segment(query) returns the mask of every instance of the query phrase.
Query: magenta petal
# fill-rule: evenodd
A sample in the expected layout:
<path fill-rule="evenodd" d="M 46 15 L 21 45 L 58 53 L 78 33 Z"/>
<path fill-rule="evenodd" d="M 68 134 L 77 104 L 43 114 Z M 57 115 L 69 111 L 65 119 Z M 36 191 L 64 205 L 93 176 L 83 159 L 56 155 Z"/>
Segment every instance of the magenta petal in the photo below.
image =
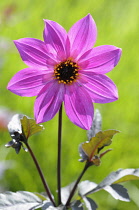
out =
<path fill-rule="evenodd" d="M 45 85 L 44 80 L 46 77 L 48 73 L 44 70 L 39 70 L 28 68 L 26 68 L 16 73 L 12 78 L 8 84 L 7 89 L 16 94 L 21 96 L 25 96 L 29 97 L 32 96 L 36 96 L 43 87 Z"/>
<path fill-rule="evenodd" d="M 19 52 L 22 59 L 28 66 L 37 68 L 37 67 L 41 68 L 45 68 L 46 64 L 46 58 L 47 56 L 45 52 L 46 52 L 46 48 L 44 42 L 41 41 L 41 40 L 30 38 L 21 38 L 23 39 L 15 40 L 14 42 Z"/>
<path fill-rule="evenodd" d="M 72 26 L 68 33 L 69 38 L 70 40 L 72 52 L 70 52 L 79 56 L 80 52 L 81 53 L 83 54 L 86 51 L 92 48 L 96 41 L 97 34 L 97 30 L 96 25 L 91 15 L 89 13 L 88 15 L 81 19 Z"/>
<path fill-rule="evenodd" d="M 66 47 L 67 33 L 66 31 L 62 26 L 55 22 L 50 20 L 44 20 L 45 22 L 44 36 L 44 40 L 46 44 L 50 44 L 53 48 L 57 54 L 60 58 L 63 57 L 65 58 L 66 56 Z"/>
<path fill-rule="evenodd" d="M 112 102 L 118 99 L 118 92 L 116 86 L 111 79 L 110 79 L 105 75 L 93 74 L 93 73 L 91 74 L 86 74 L 86 80 L 82 81 L 82 83 L 84 87 L 88 92 L 93 101 L 93 102 L 98 103 L 107 103 Z"/>
<path fill-rule="evenodd" d="M 78 86 L 77 82 L 76 84 L 70 86 L 66 88 L 66 92 L 64 100 L 65 107 L 66 113 L 70 120 L 76 125 L 82 128 L 87 130 L 91 128 L 93 116 L 94 111 L 92 101 L 89 95 L 85 89 L 83 88 L 85 87 Z"/>
<path fill-rule="evenodd" d="M 119 61 L 121 54 L 121 49 L 118 48 L 114 46 L 110 45 L 104 45 L 102 46 L 96 47 L 88 51 L 83 55 L 79 58 L 79 63 L 82 68 L 87 70 L 90 69 L 91 69 L 92 72 L 102 74 L 106 73 L 110 71 L 116 66 Z"/>
<path fill-rule="evenodd" d="M 48 121 L 52 119 L 58 111 L 61 105 L 63 100 L 64 90 L 64 86 L 63 84 L 59 84 L 55 81 L 56 82 L 52 81 L 52 82 L 47 83 L 43 89 L 41 90 L 36 99 L 35 104 L 34 110 L 35 114 L 35 117 L 37 121 L 37 123 L 40 123 Z"/>

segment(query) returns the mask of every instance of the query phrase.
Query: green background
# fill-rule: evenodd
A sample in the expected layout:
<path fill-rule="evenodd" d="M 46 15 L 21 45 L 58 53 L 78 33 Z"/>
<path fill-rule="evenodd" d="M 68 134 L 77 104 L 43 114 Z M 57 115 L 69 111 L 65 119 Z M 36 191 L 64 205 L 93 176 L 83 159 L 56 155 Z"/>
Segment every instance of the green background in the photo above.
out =
<path fill-rule="evenodd" d="M 56 0 L 48 0 L 44 1 L 38 0 L 33 0 L 16 1 L 4 0 L 0 2 L 0 107 L 7 107 L 11 112 L 18 113 L 23 113 L 33 118 L 33 108 L 35 97 L 30 98 L 22 97 L 15 95 L 6 89 L 7 84 L 13 75 L 20 70 L 27 67 L 22 61 L 12 41 L 20 38 L 27 37 L 42 39 L 42 34 L 44 26 L 43 19 L 50 19 L 59 23 L 67 30 L 78 20 L 90 13 L 93 17 L 97 25 L 98 31 L 98 38 L 95 46 L 106 44 L 114 45 L 123 49 L 122 56 L 119 64 L 114 70 L 107 74 L 117 85 L 119 92 L 119 100 L 115 102 L 107 104 L 95 104 L 95 108 L 99 109 L 102 115 L 103 121 L 103 130 L 108 129 L 116 129 L 122 132 L 116 135 L 111 146 L 114 150 L 103 157 L 101 166 L 97 167 L 91 167 L 87 172 L 83 178 L 98 183 L 107 175 L 111 172 L 120 168 L 139 168 L 139 110 L 138 106 L 139 96 L 139 72 L 138 56 L 139 50 L 139 29 L 138 25 L 139 19 L 139 0 Z M 12 148 L 6 149 L 4 146 L 10 139 L 9 133 L 1 128 L 0 133 L 0 160 L 12 160 L 12 169 L 7 170 L 4 177 L 0 182 L 5 189 L 14 191 L 23 190 L 43 192 L 44 190 L 29 154 L 22 150 L 18 156 Z M 47 180 L 53 193 L 56 194 L 56 179 L 57 135 L 57 122 L 58 118 L 57 115 L 50 121 L 44 124 L 45 130 L 41 133 L 29 139 L 29 142 L 43 170 Z M 79 157 L 78 150 L 78 145 L 87 140 L 86 132 L 71 123 L 64 112 L 63 115 L 62 166 L 62 186 L 67 185 L 75 180 L 83 167 L 83 163 L 78 162 Z M 139 181 L 132 181 L 123 185 L 128 188 L 131 199 L 130 203 L 115 200 L 105 192 L 98 192 L 92 196 L 99 206 L 100 210 L 117 210 L 130 209 L 135 210 L 139 209 Z"/>

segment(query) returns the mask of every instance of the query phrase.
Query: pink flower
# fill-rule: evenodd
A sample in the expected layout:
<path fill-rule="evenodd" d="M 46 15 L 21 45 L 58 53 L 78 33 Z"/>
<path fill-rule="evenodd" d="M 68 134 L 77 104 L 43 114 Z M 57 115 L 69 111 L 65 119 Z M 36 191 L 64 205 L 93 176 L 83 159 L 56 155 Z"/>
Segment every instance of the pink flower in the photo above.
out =
<path fill-rule="evenodd" d="M 29 66 L 29 67 L 22 70 L 15 74 L 9 83 L 7 88 L 12 92 L 18 95 L 30 97 L 33 96 L 37 96 L 34 107 L 35 117 L 38 123 L 46 122 L 53 118 L 60 108 L 62 102 L 64 102 L 65 110 L 67 115 L 72 122 L 83 129 L 90 129 L 92 122 L 94 111 L 92 103 L 107 103 L 112 102 L 118 99 L 118 93 L 115 84 L 106 76 L 104 74 L 112 70 L 117 64 L 121 55 L 121 49 L 111 45 L 104 45 L 92 48 L 96 42 L 97 32 L 96 25 L 90 14 L 89 14 L 77 22 L 72 26 L 68 33 L 65 30 L 62 26 L 55 22 L 50 20 L 44 20 L 45 24 L 44 35 L 44 41 L 32 38 L 24 38 L 14 41 L 17 48 L 24 63 Z"/>

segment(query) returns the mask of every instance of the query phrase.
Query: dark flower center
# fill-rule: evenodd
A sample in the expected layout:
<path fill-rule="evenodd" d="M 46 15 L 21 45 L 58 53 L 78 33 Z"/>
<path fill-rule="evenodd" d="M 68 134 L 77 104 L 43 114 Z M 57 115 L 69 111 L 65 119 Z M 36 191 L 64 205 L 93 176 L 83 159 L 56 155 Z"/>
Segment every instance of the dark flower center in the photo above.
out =
<path fill-rule="evenodd" d="M 55 68 L 54 72 L 55 76 L 55 77 L 58 81 L 60 83 L 68 84 L 72 84 L 77 79 L 78 75 L 79 66 L 76 64 L 78 63 L 76 63 L 69 59 L 70 60 L 67 60 L 56 65 Z"/>

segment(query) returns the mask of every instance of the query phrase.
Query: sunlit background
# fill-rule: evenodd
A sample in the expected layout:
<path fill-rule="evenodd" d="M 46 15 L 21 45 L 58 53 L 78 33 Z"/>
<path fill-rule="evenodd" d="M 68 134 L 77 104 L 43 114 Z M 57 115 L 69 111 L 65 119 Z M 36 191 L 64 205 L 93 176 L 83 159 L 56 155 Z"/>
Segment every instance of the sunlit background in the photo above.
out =
<path fill-rule="evenodd" d="M 35 192 L 43 192 L 44 190 L 41 182 L 30 155 L 23 150 L 21 150 L 18 156 L 12 148 L 7 149 L 4 145 L 11 139 L 7 131 L 6 124 L 14 113 L 23 113 L 33 118 L 33 108 L 35 97 L 30 98 L 17 96 L 6 89 L 7 84 L 13 75 L 20 70 L 27 67 L 22 61 L 15 46 L 12 41 L 20 38 L 27 37 L 42 39 L 42 34 L 44 26 L 43 18 L 53 20 L 61 24 L 67 30 L 78 20 L 89 13 L 93 16 L 98 28 L 98 38 L 95 46 L 106 44 L 114 45 L 123 49 L 123 53 L 120 62 L 116 68 L 107 75 L 116 83 L 119 91 L 119 100 L 115 102 L 107 104 L 95 104 L 95 108 L 98 108 L 102 114 L 103 122 L 102 126 L 103 130 L 108 129 L 116 129 L 122 132 L 116 135 L 111 146 L 114 150 L 103 157 L 101 166 L 97 167 L 95 166 L 90 168 L 85 175 L 82 180 L 89 180 L 98 183 L 107 175 L 111 172 L 120 168 L 139 168 L 139 63 L 138 59 L 139 47 L 139 1 L 137 0 L 54 0 L 27 0 L 21 1 L 11 0 L 2 0 L 0 3 L 0 191 L 9 190 L 13 191 L 24 190 Z M 54 195 L 56 195 L 56 190 L 57 186 L 56 179 L 57 137 L 57 114 L 50 122 L 44 123 L 45 130 L 41 133 L 29 139 L 29 142 L 44 172 L 46 178 Z M 63 112 L 62 167 L 62 186 L 66 186 L 77 178 L 82 169 L 84 164 L 79 162 L 78 145 L 87 140 L 85 131 L 72 124 Z M 133 181 L 123 185 L 129 190 L 131 202 L 129 203 L 118 201 L 113 198 L 104 191 L 96 193 L 92 197 L 98 205 L 100 210 L 122 210 L 126 209 L 139 210 L 139 181 Z"/>

